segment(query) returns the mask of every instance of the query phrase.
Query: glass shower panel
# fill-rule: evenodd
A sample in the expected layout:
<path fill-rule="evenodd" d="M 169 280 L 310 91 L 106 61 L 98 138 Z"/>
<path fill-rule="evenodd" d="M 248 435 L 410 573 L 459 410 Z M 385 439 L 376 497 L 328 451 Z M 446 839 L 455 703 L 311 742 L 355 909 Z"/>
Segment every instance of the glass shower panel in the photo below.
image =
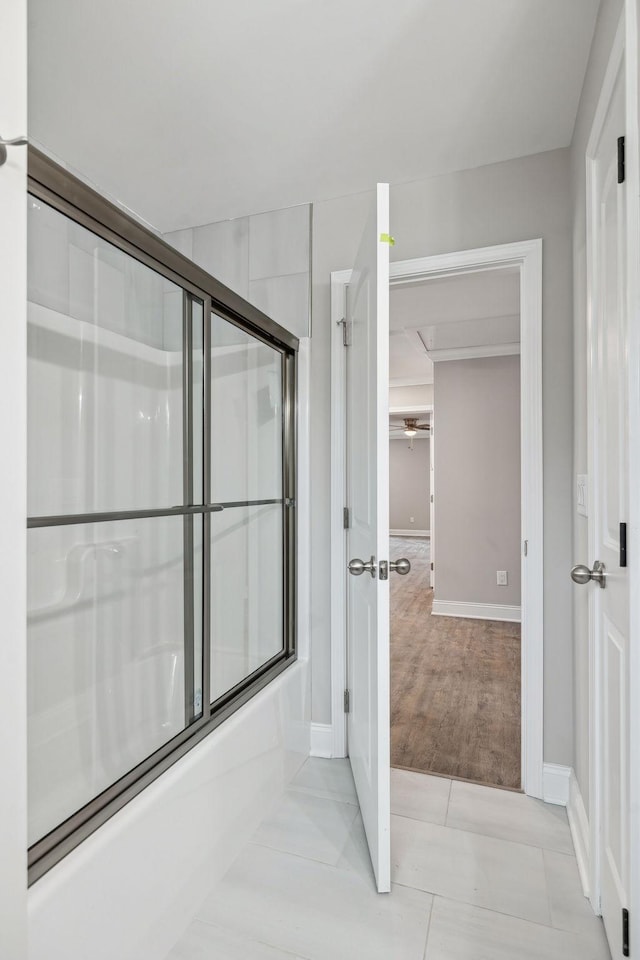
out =
<path fill-rule="evenodd" d="M 39 839 L 185 728 L 185 656 L 183 640 L 184 594 L 183 517 L 164 517 L 37 528 L 28 530 L 28 755 L 30 844 Z"/>
<path fill-rule="evenodd" d="M 253 506 L 226 508 L 223 512 L 212 514 L 211 522 L 211 698 L 213 702 L 283 650 L 283 507 L 279 503 Z"/>
<path fill-rule="evenodd" d="M 39 200 L 30 199 L 28 209 L 28 451 L 31 464 L 28 487 L 28 515 L 39 516 L 160 508 L 182 504 L 183 290 L 113 245 Z"/>
<path fill-rule="evenodd" d="M 213 314 L 211 330 L 211 469 L 212 501 L 225 506 L 222 512 L 211 515 L 211 698 L 213 702 L 284 650 L 283 433 L 283 354 L 222 318 Z"/>
<path fill-rule="evenodd" d="M 214 314 L 211 323 L 211 452 L 212 501 L 219 503 L 281 498 L 283 487 L 282 462 L 282 353 Z"/>

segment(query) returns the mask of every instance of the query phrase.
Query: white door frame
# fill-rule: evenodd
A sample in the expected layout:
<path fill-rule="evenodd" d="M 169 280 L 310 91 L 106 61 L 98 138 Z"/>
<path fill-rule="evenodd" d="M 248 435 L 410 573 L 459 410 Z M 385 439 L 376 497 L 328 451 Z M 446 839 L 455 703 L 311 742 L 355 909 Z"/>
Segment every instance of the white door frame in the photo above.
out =
<path fill-rule="evenodd" d="M 425 279 L 516 267 L 520 274 L 521 392 L 522 566 L 522 610 L 523 624 L 521 662 L 522 725 L 521 730 L 522 786 L 528 796 L 543 797 L 543 509 L 542 384 L 542 240 L 536 239 L 391 263 L 390 285 L 418 282 Z M 346 755 L 346 728 L 343 707 L 346 674 L 345 585 L 346 558 L 343 513 L 345 493 L 345 363 L 341 321 L 344 316 L 345 290 L 351 276 L 349 270 L 331 272 L 331 451 L 331 642 L 333 757 Z"/>
<path fill-rule="evenodd" d="M 638 0 L 626 0 L 612 48 L 586 150 L 587 250 L 587 387 L 588 403 L 587 422 L 589 481 L 588 503 L 596 504 L 595 445 L 590 427 L 596 414 L 596 351 L 593 309 L 597 272 L 596 255 L 596 185 L 595 156 L 621 60 L 625 57 L 626 126 L 625 131 L 625 177 L 627 181 L 627 319 L 628 331 L 629 515 L 627 522 L 629 549 L 629 595 L 630 631 L 629 682 L 631 691 L 640 689 L 640 552 L 631 545 L 640 543 L 640 417 L 640 222 L 639 102 Z M 589 898 L 596 913 L 600 913 L 601 889 L 600 839 L 602 827 L 602 805 L 603 761 L 601 684 L 603 667 L 600 661 L 595 625 L 596 594 L 592 592 L 589 598 L 589 839 L 587 878 Z M 633 934 L 636 941 L 640 914 L 640 782 L 640 698 L 631 695 L 629 732 L 630 850 L 630 870 L 629 907 Z M 596 540 L 594 511 L 590 508 L 588 519 L 588 556 L 593 560 Z"/>

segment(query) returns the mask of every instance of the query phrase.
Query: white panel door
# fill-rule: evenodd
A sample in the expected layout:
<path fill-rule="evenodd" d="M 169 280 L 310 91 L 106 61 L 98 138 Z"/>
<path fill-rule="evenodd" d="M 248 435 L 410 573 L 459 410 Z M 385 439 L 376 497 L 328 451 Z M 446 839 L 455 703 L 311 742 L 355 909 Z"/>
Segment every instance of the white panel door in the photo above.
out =
<path fill-rule="evenodd" d="M 600 753 L 600 841 L 598 855 L 602 912 L 613 960 L 623 957 L 622 909 L 628 907 L 630 866 L 629 861 L 629 581 L 626 567 L 622 565 L 620 524 L 628 519 L 627 331 L 626 326 L 626 185 L 618 182 L 618 140 L 625 128 L 624 57 L 620 64 L 599 141 L 591 161 L 592 287 L 592 318 L 591 335 L 592 367 L 591 461 L 593 497 L 590 520 L 591 561 L 604 563 L 604 589 L 591 582 L 591 616 L 598 678 L 599 719 L 596 732 Z"/>
<path fill-rule="evenodd" d="M 379 893 L 390 891 L 390 719 L 389 696 L 389 585 L 385 577 L 389 538 L 388 352 L 389 346 L 389 185 L 379 183 L 347 291 L 347 495 L 352 521 L 347 534 L 347 554 L 351 569 L 358 570 L 357 559 L 371 566 L 358 575 L 347 575 L 347 606 L 348 685 L 350 692 L 350 709 L 347 722 L 348 750 Z"/>

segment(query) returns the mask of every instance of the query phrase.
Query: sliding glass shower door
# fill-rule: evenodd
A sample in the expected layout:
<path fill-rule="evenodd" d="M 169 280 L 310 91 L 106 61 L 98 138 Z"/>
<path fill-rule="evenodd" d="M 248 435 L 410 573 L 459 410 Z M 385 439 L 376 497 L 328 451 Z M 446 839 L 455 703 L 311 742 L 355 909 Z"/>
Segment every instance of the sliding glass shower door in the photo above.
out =
<path fill-rule="evenodd" d="M 216 303 L 207 289 L 195 290 L 171 271 L 104 235 L 107 231 L 38 191 L 29 204 L 28 425 L 28 555 L 29 835 L 32 878 L 43 871 L 269 679 L 294 653 L 294 507 L 292 467 L 294 351 Z"/>

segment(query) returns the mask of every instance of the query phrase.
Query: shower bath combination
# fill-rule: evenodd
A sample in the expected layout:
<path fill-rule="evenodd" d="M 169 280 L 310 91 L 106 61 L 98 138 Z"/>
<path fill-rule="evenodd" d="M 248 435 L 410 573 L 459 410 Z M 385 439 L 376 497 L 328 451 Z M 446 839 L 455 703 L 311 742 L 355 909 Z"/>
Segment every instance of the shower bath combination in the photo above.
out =
<path fill-rule="evenodd" d="M 293 397 L 297 340 L 224 288 L 223 293 L 247 309 L 246 319 L 178 275 L 124 242 L 113 242 L 90 216 L 81 217 L 53 192 L 32 182 L 28 213 L 28 679 L 29 833 L 32 880 L 296 657 L 293 621 L 295 505 Z M 215 281 L 171 250 L 179 267 L 196 271 L 216 291 Z"/>

